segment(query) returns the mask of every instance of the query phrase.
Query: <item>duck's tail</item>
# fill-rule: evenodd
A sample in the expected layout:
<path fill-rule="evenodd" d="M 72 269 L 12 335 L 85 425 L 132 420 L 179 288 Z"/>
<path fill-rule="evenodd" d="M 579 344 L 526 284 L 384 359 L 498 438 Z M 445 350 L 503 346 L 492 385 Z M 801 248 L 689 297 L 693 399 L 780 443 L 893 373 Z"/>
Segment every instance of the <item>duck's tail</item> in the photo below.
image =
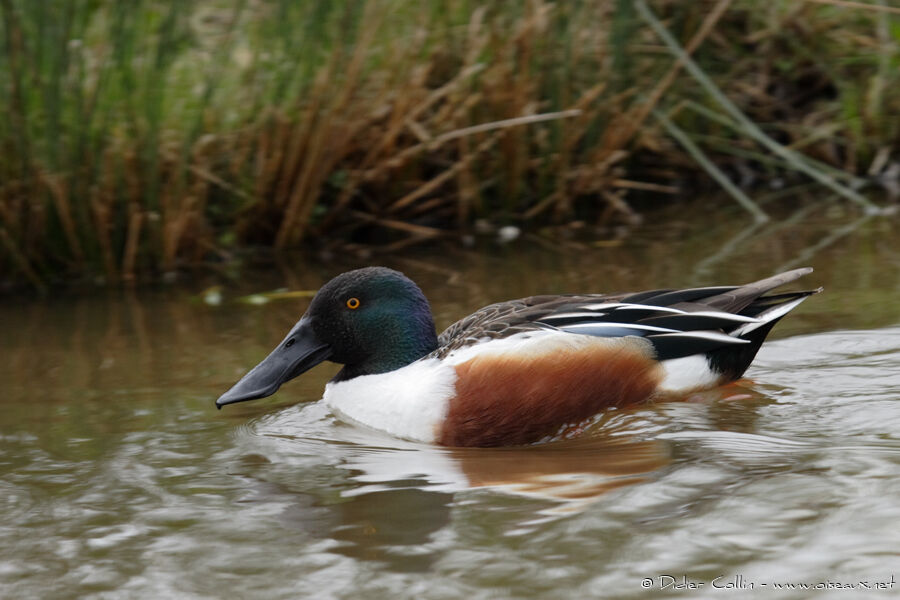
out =
<path fill-rule="evenodd" d="M 755 322 L 742 324 L 727 333 L 731 336 L 749 342 L 745 344 L 725 346 L 711 351 L 707 355 L 711 368 L 731 380 L 739 379 L 750 365 L 770 331 L 778 321 L 811 295 L 821 292 L 823 288 L 764 296 L 762 294 L 811 272 L 811 268 L 792 270 L 742 287 L 723 295 L 730 298 L 710 298 L 710 304 L 714 305 L 718 299 L 725 310 L 731 310 L 741 315 L 754 318 Z"/>

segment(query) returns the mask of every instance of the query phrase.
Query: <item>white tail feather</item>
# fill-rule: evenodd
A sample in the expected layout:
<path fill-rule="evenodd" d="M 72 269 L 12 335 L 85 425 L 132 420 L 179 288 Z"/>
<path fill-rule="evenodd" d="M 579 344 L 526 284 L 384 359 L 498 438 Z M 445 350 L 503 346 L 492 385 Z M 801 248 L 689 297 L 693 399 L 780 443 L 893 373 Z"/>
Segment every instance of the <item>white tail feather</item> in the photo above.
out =
<path fill-rule="evenodd" d="M 796 299 L 773 307 L 757 315 L 757 322 L 747 324 L 737 328 L 728 334 L 734 337 L 740 337 L 755 330 L 764 325 L 782 317 L 806 299 L 809 296 L 803 296 Z"/>

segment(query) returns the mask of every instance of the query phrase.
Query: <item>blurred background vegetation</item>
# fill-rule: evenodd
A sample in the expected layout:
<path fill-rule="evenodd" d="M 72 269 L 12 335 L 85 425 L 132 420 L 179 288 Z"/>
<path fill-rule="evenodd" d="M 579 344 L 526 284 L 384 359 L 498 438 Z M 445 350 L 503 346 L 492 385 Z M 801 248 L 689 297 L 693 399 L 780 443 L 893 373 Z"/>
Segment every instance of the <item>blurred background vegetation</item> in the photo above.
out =
<path fill-rule="evenodd" d="M 45 284 L 83 277 L 111 282 L 154 278 L 187 265 L 227 259 L 240 249 L 305 247 L 388 251 L 505 224 L 540 230 L 588 225 L 598 235 L 636 222 L 660 203 L 671 204 L 718 184 L 748 211 L 747 219 L 765 220 L 763 193 L 780 203 L 795 202 L 797 186 L 814 187 L 871 211 L 870 189 L 896 194 L 900 172 L 900 10 L 888 1 L 800 0 L 622 0 L 479 2 L 472 0 L 205 0 L 0 0 L 0 85 L 5 118 L 0 121 L 0 281 Z"/>

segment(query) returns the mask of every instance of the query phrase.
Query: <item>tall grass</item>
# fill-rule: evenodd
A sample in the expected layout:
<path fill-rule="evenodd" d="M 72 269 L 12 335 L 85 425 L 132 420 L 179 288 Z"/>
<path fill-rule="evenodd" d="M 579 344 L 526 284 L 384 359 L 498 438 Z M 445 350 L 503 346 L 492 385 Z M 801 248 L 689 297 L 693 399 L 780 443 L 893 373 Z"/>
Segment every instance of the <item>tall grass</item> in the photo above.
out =
<path fill-rule="evenodd" d="M 0 121 L 0 280 L 28 279 L 37 287 L 62 277 L 98 275 L 111 282 L 149 276 L 229 253 L 234 247 L 361 244 L 389 250 L 448 235 L 481 219 L 525 224 L 582 220 L 601 224 L 636 218 L 629 193 L 672 193 L 687 171 L 703 172 L 703 161 L 695 162 L 660 123 L 670 123 L 727 176 L 792 177 L 797 165 L 774 155 L 697 85 L 630 0 L 485 3 L 462 0 L 420 3 L 409 0 L 223 0 L 199 3 L 152 0 L 0 0 L 0 79 L 8 118 Z M 722 94 L 762 133 L 807 166 L 852 188 L 893 168 L 900 134 L 900 98 L 890 93 L 900 78 L 900 18 L 883 3 L 869 8 L 828 1 L 724 2 L 653 0 L 648 8 Z"/>

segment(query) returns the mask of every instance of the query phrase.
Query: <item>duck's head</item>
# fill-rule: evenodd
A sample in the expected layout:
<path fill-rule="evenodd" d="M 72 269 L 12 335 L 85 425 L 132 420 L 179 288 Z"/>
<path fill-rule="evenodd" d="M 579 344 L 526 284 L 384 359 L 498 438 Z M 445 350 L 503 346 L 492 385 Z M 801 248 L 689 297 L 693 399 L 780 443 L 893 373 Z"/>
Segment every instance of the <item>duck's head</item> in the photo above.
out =
<path fill-rule="evenodd" d="M 369 267 L 345 273 L 331 280 L 318 291 L 306 312 L 277 347 L 270 354 L 216 401 L 218 409 L 227 404 L 266 397 L 275 393 L 282 384 L 326 360 L 345 365 L 334 380 L 344 380 L 364 375 L 388 372 L 409 364 L 434 350 L 438 345 L 429 303 L 415 283 L 401 273 L 384 267 Z"/>

